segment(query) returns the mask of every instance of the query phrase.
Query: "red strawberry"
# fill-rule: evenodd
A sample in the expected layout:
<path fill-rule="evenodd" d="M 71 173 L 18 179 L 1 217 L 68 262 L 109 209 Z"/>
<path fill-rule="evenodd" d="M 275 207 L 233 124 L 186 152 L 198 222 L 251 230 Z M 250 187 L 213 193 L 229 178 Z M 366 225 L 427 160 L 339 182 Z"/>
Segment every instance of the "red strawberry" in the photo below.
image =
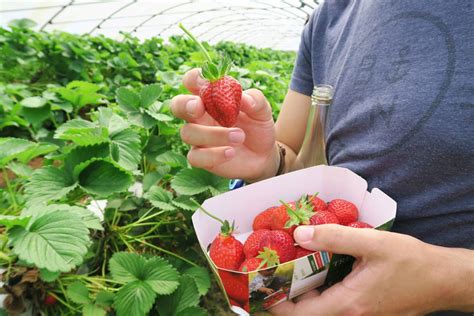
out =
<path fill-rule="evenodd" d="M 357 228 L 373 228 L 373 226 L 371 226 L 371 225 L 364 222 L 359 221 L 355 221 L 355 222 L 350 223 L 346 226 Z"/>
<path fill-rule="evenodd" d="M 282 230 L 286 232 L 292 236 L 295 229 L 298 225 L 309 224 L 311 216 L 314 214 L 311 204 L 308 201 L 306 196 L 304 196 L 296 203 L 292 202 L 288 203 L 284 203 L 273 211 L 271 226 L 272 230 Z"/>
<path fill-rule="evenodd" d="M 271 222 L 274 210 L 278 208 L 279 207 L 274 206 L 265 210 L 257 215 L 254 219 L 252 227 L 254 231 L 256 231 L 262 229 L 271 229 Z"/>
<path fill-rule="evenodd" d="M 266 264 L 262 264 L 263 259 L 259 258 L 251 258 L 246 260 L 242 263 L 242 264 L 239 269 L 239 271 L 244 272 L 250 272 L 255 271 L 268 266 Z"/>
<path fill-rule="evenodd" d="M 200 95 L 206 110 L 221 126 L 230 127 L 236 124 L 240 111 L 242 93 L 242 89 L 240 83 L 232 77 L 226 75 L 230 69 L 231 65 L 231 61 L 225 57 L 218 63 L 214 62 L 206 50 L 198 40 L 180 23 L 179 26 L 197 45 L 204 54 L 207 60 L 202 69 L 202 77 L 208 81 L 200 88 Z"/>
<path fill-rule="evenodd" d="M 314 195 L 309 197 L 309 200 L 313 208 L 314 212 L 325 211 L 326 211 L 328 206 L 327 205 L 325 201 L 320 198 L 316 196 L 316 194 Z"/>
<path fill-rule="evenodd" d="M 48 306 L 52 306 L 56 305 L 57 301 L 56 297 L 50 294 L 47 294 L 44 300 L 44 305 Z"/>
<path fill-rule="evenodd" d="M 356 206 L 352 203 L 348 201 L 341 199 L 334 199 L 328 203 L 328 211 L 334 213 L 338 219 L 341 225 L 346 225 L 350 223 L 358 220 L 358 210 Z"/>
<path fill-rule="evenodd" d="M 217 267 L 222 269 L 237 270 L 245 259 L 243 251 L 243 244 L 232 235 L 234 231 L 234 223 L 230 224 L 227 220 L 223 221 L 210 213 L 201 206 L 198 207 L 207 215 L 221 223 L 221 231 L 211 244 L 209 251 L 209 256 Z"/>
<path fill-rule="evenodd" d="M 244 244 L 243 251 L 247 259 L 253 258 L 257 256 L 260 249 L 260 245 L 263 237 L 271 231 L 267 229 L 261 229 L 253 232 L 247 239 Z"/>
<path fill-rule="evenodd" d="M 339 220 L 335 214 L 328 211 L 317 211 L 310 219 L 310 223 L 311 225 L 332 224 L 339 224 Z"/>
<path fill-rule="evenodd" d="M 248 300 L 244 305 L 243 308 L 245 311 L 249 313 L 250 311 L 250 305 Z"/>
<path fill-rule="evenodd" d="M 218 270 L 219 275 L 223 284 L 225 291 L 230 298 L 236 301 L 242 305 L 244 305 L 249 299 L 248 276 L 245 274 L 234 273 L 226 271 Z"/>
<path fill-rule="evenodd" d="M 229 298 L 230 303 L 233 307 L 234 306 L 242 307 L 240 303 L 231 298 Z"/>
<path fill-rule="evenodd" d="M 259 255 L 256 257 L 263 259 L 263 263 L 270 267 L 280 263 L 284 263 L 295 259 L 296 250 L 294 244 L 293 238 L 287 233 L 281 230 L 277 230 L 275 231 L 271 231 L 263 236 L 261 241 Z"/>
<path fill-rule="evenodd" d="M 299 258 L 304 257 L 311 254 L 315 253 L 315 251 L 310 250 L 303 248 L 299 246 L 296 246 L 296 258 Z"/>

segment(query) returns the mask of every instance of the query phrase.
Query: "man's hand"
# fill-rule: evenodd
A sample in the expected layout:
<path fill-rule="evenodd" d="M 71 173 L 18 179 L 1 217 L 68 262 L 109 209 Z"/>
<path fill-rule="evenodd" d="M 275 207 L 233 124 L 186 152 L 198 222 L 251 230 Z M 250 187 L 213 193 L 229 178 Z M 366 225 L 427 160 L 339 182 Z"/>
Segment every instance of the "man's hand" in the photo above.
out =
<path fill-rule="evenodd" d="M 462 249 L 455 249 L 433 246 L 406 235 L 380 231 L 373 229 L 350 228 L 338 225 L 327 224 L 316 226 L 302 226 L 296 229 L 294 234 L 296 242 L 305 248 L 315 250 L 326 250 L 336 253 L 353 255 L 356 259 L 352 271 L 343 281 L 332 286 L 320 295 L 317 291 L 307 293 L 293 302 L 285 302 L 274 307 L 271 312 L 276 315 L 403 315 L 424 314 L 439 310 L 453 310 L 472 311 L 474 307 L 474 251 Z"/>
<path fill-rule="evenodd" d="M 188 154 L 188 160 L 193 166 L 205 169 L 218 175 L 229 178 L 242 178 L 248 180 L 253 180 L 263 177 L 272 176 L 278 170 L 278 151 L 275 138 L 275 128 L 270 105 L 262 93 L 255 89 L 243 91 L 241 109 L 236 126 L 231 128 L 226 128 L 218 125 L 216 121 L 206 112 L 202 100 L 198 95 L 200 87 L 206 82 L 201 78 L 199 69 L 193 69 L 185 74 L 183 81 L 184 86 L 195 95 L 178 95 L 171 100 L 171 111 L 177 117 L 187 121 L 181 130 L 181 137 L 184 142 L 192 146 Z"/>

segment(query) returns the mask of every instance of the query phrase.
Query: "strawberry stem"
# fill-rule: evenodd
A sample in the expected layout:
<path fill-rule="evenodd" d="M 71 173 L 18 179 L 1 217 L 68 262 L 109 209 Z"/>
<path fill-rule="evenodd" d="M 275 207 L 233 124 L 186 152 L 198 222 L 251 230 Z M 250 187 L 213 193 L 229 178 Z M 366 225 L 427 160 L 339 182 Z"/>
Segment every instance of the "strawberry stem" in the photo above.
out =
<path fill-rule="evenodd" d="M 204 47 L 194 36 L 190 31 L 186 29 L 182 23 L 179 23 L 179 28 L 181 28 L 191 39 L 193 41 L 197 44 L 199 49 L 202 51 L 209 63 L 213 63 L 212 59 L 207 51 Z"/>
<path fill-rule="evenodd" d="M 225 225 L 225 222 L 220 219 L 203 208 L 195 199 L 191 198 L 190 200 L 197 205 L 197 207 L 207 215 L 212 218 L 214 219 L 223 225 Z"/>

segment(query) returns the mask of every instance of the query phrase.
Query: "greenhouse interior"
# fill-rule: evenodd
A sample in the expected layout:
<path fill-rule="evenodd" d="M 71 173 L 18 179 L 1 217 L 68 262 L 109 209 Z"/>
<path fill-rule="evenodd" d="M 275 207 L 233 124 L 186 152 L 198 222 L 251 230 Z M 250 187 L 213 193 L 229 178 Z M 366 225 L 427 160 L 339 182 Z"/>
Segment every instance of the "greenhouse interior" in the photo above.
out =
<path fill-rule="evenodd" d="M 471 315 L 474 310 L 473 197 L 472 71 L 474 43 L 472 1 L 247 0 L 0 0 L 0 315 L 172 316 L 229 315 L 303 315 L 396 314 Z M 407 250 L 398 259 L 381 246 Z M 396 284 L 388 290 L 376 279 Z M 449 293 L 443 300 L 435 289 Z"/>

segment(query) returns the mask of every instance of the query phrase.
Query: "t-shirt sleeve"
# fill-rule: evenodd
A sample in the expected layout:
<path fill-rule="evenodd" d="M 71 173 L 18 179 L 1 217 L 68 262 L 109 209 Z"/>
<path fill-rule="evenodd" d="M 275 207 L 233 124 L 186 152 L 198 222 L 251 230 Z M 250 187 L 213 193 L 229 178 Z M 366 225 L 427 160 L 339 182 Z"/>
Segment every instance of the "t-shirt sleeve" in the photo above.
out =
<path fill-rule="evenodd" d="M 313 79 L 311 61 L 311 52 L 312 30 L 312 26 L 313 14 L 309 21 L 306 25 L 303 31 L 301 36 L 301 40 L 297 56 L 290 83 L 290 89 L 297 92 L 310 96 L 313 90 Z"/>

